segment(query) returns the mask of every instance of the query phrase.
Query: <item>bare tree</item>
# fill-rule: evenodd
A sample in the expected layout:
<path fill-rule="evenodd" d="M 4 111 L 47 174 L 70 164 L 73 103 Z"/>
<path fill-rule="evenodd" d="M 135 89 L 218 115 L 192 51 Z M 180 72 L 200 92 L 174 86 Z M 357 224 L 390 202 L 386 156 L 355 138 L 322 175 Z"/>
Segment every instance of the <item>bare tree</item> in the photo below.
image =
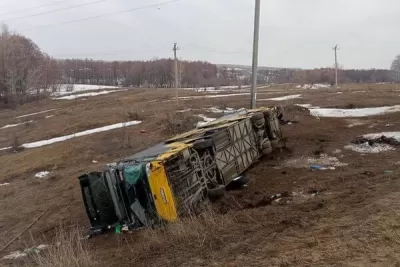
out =
<path fill-rule="evenodd" d="M 4 104 L 13 103 L 22 103 L 33 95 L 35 91 L 39 94 L 41 88 L 48 88 L 53 82 L 55 78 L 55 61 L 48 56 L 43 54 L 37 45 L 31 39 L 15 33 L 10 33 L 6 25 L 3 25 L 0 37 L 0 96 Z"/>
<path fill-rule="evenodd" d="M 399 82 L 400 80 L 400 55 L 397 55 L 393 61 L 392 60 L 391 68 L 394 81 Z"/>

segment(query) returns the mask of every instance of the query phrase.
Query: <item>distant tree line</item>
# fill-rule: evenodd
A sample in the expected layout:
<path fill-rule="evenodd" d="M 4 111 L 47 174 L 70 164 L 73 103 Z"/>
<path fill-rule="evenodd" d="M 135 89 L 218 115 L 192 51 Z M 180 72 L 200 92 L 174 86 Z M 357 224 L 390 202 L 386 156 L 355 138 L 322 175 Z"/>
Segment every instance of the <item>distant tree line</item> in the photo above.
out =
<path fill-rule="evenodd" d="M 292 69 L 283 69 L 265 70 L 259 71 L 258 77 L 259 83 L 274 83 L 278 84 L 287 83 L 310 84 L 321 83 L 334 84 L 335 80 L 335 69 L 331 68 L 321 68 L 319 69 L 300 70 Z M 383 69 L 345 69 L 347 70 L 340 69 L 338 72 L 338 79 L 340 83 L 376 83 L 385 82 L 387 83 L 400 81 L 395 79 L 396 76 L 393 70 Z"/>
<path fill-rule="evenodd" d="M 4 24 L 0 33 L 0 106 L 14 105 L 44 96 L 50 92 L 58 90 L 60 84 L 81 84 L 118 85 L 126 87 L 144 87 L 167 88 L 174 87 L 174 63 L 172 59 L 158 59 L 147 61 L 106 61 L 87 59 L 69 59 L 57 60 L 44 53 L 32 40 L 19 34 L 10 32 Z M 250 72 L 241 68 L 227 67 L 219 67 L 206 61 L 179 61 L 178 72 L 179 87 L 196 87 L 232 85 L 248 85 L 250 81 Z M 324 83 L 333 84 L 335 77 L 335 70 L 331 68 L 324 68 L 308 70 L 280 68 L 282 69 L 261 69 L 258 73 L 258 84 L 275 84 L 290 83 L 305 84 Z M 348 69 L 340 69 L 338 75 L 340 83 L 361 83 L 400 82 L 400 54 L 393 61 L 390 69 L 370 69 L 366 70 Z"/>
<path fill-rule="evenodd" d="M 93 84 L 110 85 L 122 85 L 122 86 L 167 88 L 174 87 L 174 61 L 171 59 L 160 59 L 148 61 L 104 61 L 88 59 L 68 59 L 64 60 L 58 60 L 60 74 L 65 83 Z M 217 66 L 208 62 L 198 61 L 180 61 L 178 68 L 178 79 L 181 87 L 191 87 L 210 86 L 219 83 L 229 83 L 228 79 L 219 78 Z"/>

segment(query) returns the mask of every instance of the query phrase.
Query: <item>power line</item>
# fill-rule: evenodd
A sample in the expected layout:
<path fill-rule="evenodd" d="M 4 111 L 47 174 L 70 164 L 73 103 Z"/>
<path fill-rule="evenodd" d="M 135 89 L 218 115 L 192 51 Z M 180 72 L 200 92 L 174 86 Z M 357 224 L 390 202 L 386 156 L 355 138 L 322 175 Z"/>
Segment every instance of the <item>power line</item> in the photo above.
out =
<path fill-rule="evenodd" d="M 146 53 L 157 52 L 164 51 L 162 52 L 166 52 L 170 51 L 166 49 L 164 50 L 120 50 L 107 52 L 103 52 L 87 54 L 62 54 L 54 57 L 63 57 L 63 58 L 67 57 L 71 58 L 76 57 L 88 57 L 93 56 L 112 55 L 119 55 L 135 53 Z"/>
<path fill-rule="evenodd" d="M 107 1 L 110 1 L 108 0 L 98 0 L 98 1 L 87 3 L 71 6 L 66 7 L 52 10 L 44 12 L 33 14 L 25 16 L 18 17 L 5 20 L 6 22 L 8 21 L 12 21 L 29 18 L 53 13 L 66 10 L 73 9 L 85 6 L 96 4 Z"/>
<path fill-rule="evenodd" d="M 0 14 L 1 16 L 6 15 L 14 14 L 17 13 L 29 10 L 40 8 L 56 4 L 58 4 L 70 1 L 72 0 L 62 0 L 60 1 L 52 2 L 45 4 L 28 8 L 21 9 L 9 12 L 1 13 Z"/>
<path fill-rule="evenodd" d="M 155 4 L 147 5 L 139 7 L 132 8 L 115 12 L 112 12 L 99 15 L 90 17 L 87 17 L 79 19 L 50 24 L 42 25 L 38 25 L 40 26 L 25 29 L 23 30 L 28 30 L 32 29 L 43 28 L 53 26 L 63 25 L 67 24 L 95 19 L 107 16 L 119 14 L 126 13 L 139 10 L 162 6 L 181 1 L 184 1 L 182 0 L 171 0 L 169 1 L 162 2 Z M 106 0 L 101 0 L 104 1 Z"/>
<path fill-rule="evenodd" d="M 200 48 L 200 50 L 202 50 L 206 52 L 214 53 L 225 54 L 247 54 L 247 55 L 251 54 L 251 52 L 245 51 L 220 51 L 212 48 L 199 45 L 190 43 L 188 44 L 186 44 L 185 47 L 189 46 Z"/>

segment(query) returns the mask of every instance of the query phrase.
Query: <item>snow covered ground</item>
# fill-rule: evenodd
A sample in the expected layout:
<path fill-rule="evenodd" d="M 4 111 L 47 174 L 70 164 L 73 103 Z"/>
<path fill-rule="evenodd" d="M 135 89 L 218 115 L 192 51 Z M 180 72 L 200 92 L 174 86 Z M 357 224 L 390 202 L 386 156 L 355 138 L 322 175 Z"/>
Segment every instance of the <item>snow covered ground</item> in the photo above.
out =
<path fill-rule="evenodd" d="M 67 84 L 62 84 L 59 89 L 58 91 L 53 93 L 53 96 L 60 96 L 67 95 L 79 92 L 91 91 L 95 90 L 108 89 L 116 89 L 120 87 L 114 86 L 97 85 L 81 84 L 73 84 L 75 85 Z"/>
<path fill-rule="evenodd" d="M 27 114 L 16 117 L 15 117 L 16 119 L 21 118 L 27 117 L 39 114 L 46 113 L 57 110 L 58 109 L 48 109 L 50 110 L 39 111 L 39 112 Z"/>
<path fill-rule="evenodd" d="M 375 143 L 373 145 L 369 145 L 369 144 L 367 141 L 366 143 L 360 144 L 352 144 L 345 146 L 345 150 L 346 149 L 361 153 L 371 153 L 373 154 L 382 152 L 387 151 L 395 150 L 395 148 L 387 144 L 383 144 Z"/>
<path fill-rule="evenodd" d="M 258 101 L 265 101 L 263 100 L 272 101 L 283 101 L 293 99 L 301 98 L 301 94 L 296 94 L 298 95 L 289 95 L 280 97 L 265 99 L 258 99 Z"/>
<path fill-rule="evenodd" d="M 379 138 L 383 136 L 384 136 L 388 138 L 393 138 L 400 142 L 400 132 L 383 132 L 379 133 L 367 134 L 362 137 L 364 137 L 368 139 L 374 139 Z"/>
<path fill-rule="evenodd" d="M 31 121 L 22 122 L 22 123 L 13 124 L 9 124 L 2 127 L 0 129 L 3 129 L 16 127 L 20 125 L 24 125 L 24 124 L 28 123 L 28 124 L 33 122 L 33 120 L 29 120 Z"/>
<path fill-rule="evenodd" d="M 377 107 L 370 108 L 348 109 L 326 108 L 313 107 L 312 105 L 306 104 L 299 104 L 298 106 L 304 107 L 310 109 L 311 115 L 318 117 L 338 117 L 342 118 L 347 117 L 365 117 L 369 116 L 380 115 L 389 113 L 400 112 L 400 105 L 391 106 Z"/>
<path fill-rule="evenodd" d="M 203 122 L 199 122 L 197 123 L 197 127 L 201 127 L 209 123 L 210 122 L 212 122 L 216 120 L 216 118 L 212 118 L 206 117 L 206 116 L 202 114 L 198 114 L 197 116 L 203 119 Z"/>
<path fill-rule="evenodd" d="M 249 91 L 250 86 L 247 85 L 240 88 L 239 87 L 238 85 L 234 85 L 232 86 L 220 86 L 219 88 L 215 87 L 208 87 L 190 88 L 180 88 L 183 90 L 190 90 L 198 92 L 202 92 L 215 93 L 231 91 L 240 92 L 245 91 Z"/>
<path fill-rule="evenodd" d="M 191 96 L 177 97 L 181 100 L 190 100 L 194 99 L 211 98 L 219 98 L 228 97 L 237 96 L 248 95 L 251 93 L 239 93 L 235 94 L 231 94 L 215 95 L 207 95 L 195 96 Z M 169 101 L 176 101 L 174 100 L 166 100 Z"/>
<path fill-rule="evenodd" d="M 360 144 L 352 144 L 345 146 L 345 148 L 356 152 L 363 153 L 378 153 L 386 151 L 391 151 L 396 150 L 394 147 L 388 144 L 384 144 L 375 142 L 371 145 L 368 141 L 364 143 Z M 363 137 L 367 139 L 372 140 L 385 136 L 387 138 L 393 138 L 398 141 L 400 142 L 400 132 L 383 132 L 379 133 L 375 133 L 363 135 Z"/>
<path fill-rule="evenodd" d="M 50 173 L 49 171 L 43 171 L 39 172 L 35 174 L 35 178 L 43 178 L 47 177 Z"/>
<path fill-rule="evenodd" d="M 206 111 L 213 113 L 225 113 L 223 114 L 235 113 L 237 110 L 233 108 L 230 108 L 228 107 L 223 110 L 217 107 L 210 107 L 212 108 L 207 108 Z"/>
<path fill-rule="evenodd" d="M 313 90 L 324 88 L 331 88 L 331 86 L 327 84 L 312 84 L 314 85 L 308 84 L 304 84 L 303 86 L 299 85 L 296 86 L 296 88 L 301 89 L 315 89 Z"/>
<path fill-rule="evenodd" d="M 127 91 L 127 89 L 123 89 L 119 90 L 115 89 L 116 90 L 103 91 L 87 93 L 77 94 L 64 96 L 53 98 L 55 100 L 72 100 L 80 98 L 95 96 L 118 92 Z"/>
<path fill-rule="evenodd" d="M 119 123 L 102 127 L 83 131 L 68 135 L 34 142 L 22 144 L 21 147 L 26 148 L 35 148 L 53 144 L 56 143 L 61 142 L 78 137 L 89 135 L 96 133 L 108 131 L 120 128 L 127 127 L 139 124 L 142 122 L 140 121 L 131 121 L 127 122 Z M 7 150 L 12 148 L 10 147 L 6 147 L 4 148 L 0 148 L 0 152 L 2 150 Z"/>

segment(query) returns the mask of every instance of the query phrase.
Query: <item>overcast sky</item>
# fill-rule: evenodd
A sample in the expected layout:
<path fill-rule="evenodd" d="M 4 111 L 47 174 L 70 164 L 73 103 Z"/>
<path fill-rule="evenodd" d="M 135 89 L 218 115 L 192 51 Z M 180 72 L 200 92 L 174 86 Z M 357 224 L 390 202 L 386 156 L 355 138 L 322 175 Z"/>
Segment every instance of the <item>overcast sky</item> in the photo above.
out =
<path fill-rule="evenodd" d="M 254 6 L 254 0 L 181 0 L 173 3 L 112 15 L 100 16 L 106 14 L 169 1 L 166 0 L 0 0 L 0 20 L 8 24 L 9 28 L 28 36 L 50 55 L 59 58 L 76 57 L 112 60 L 141 60 L 173 56 L 172 47 L 175 41 L 180 47 L 179 58 L 191 60 L 204 60 L 221 64 L 251 64 Z M 332 48 L 335 44 L 339 44 L 339 64 L 346 68 L 388 68 L 396 54 L 400 53 L 400 0 L 262 0 L 259 62 L 262 66 L 312 68 L 332 66 L 334 58 Z M 76 6 L 85 3 L 94 3 L 84 6 L 56 11 L 58 9 Z M 73 23 L 59 24 L 75 20 L 82 20 Z M 99 16 L 94 19 L 85 19 L 86 18 Z M 51 12 L 47 14 L 38 13 Z"/>

